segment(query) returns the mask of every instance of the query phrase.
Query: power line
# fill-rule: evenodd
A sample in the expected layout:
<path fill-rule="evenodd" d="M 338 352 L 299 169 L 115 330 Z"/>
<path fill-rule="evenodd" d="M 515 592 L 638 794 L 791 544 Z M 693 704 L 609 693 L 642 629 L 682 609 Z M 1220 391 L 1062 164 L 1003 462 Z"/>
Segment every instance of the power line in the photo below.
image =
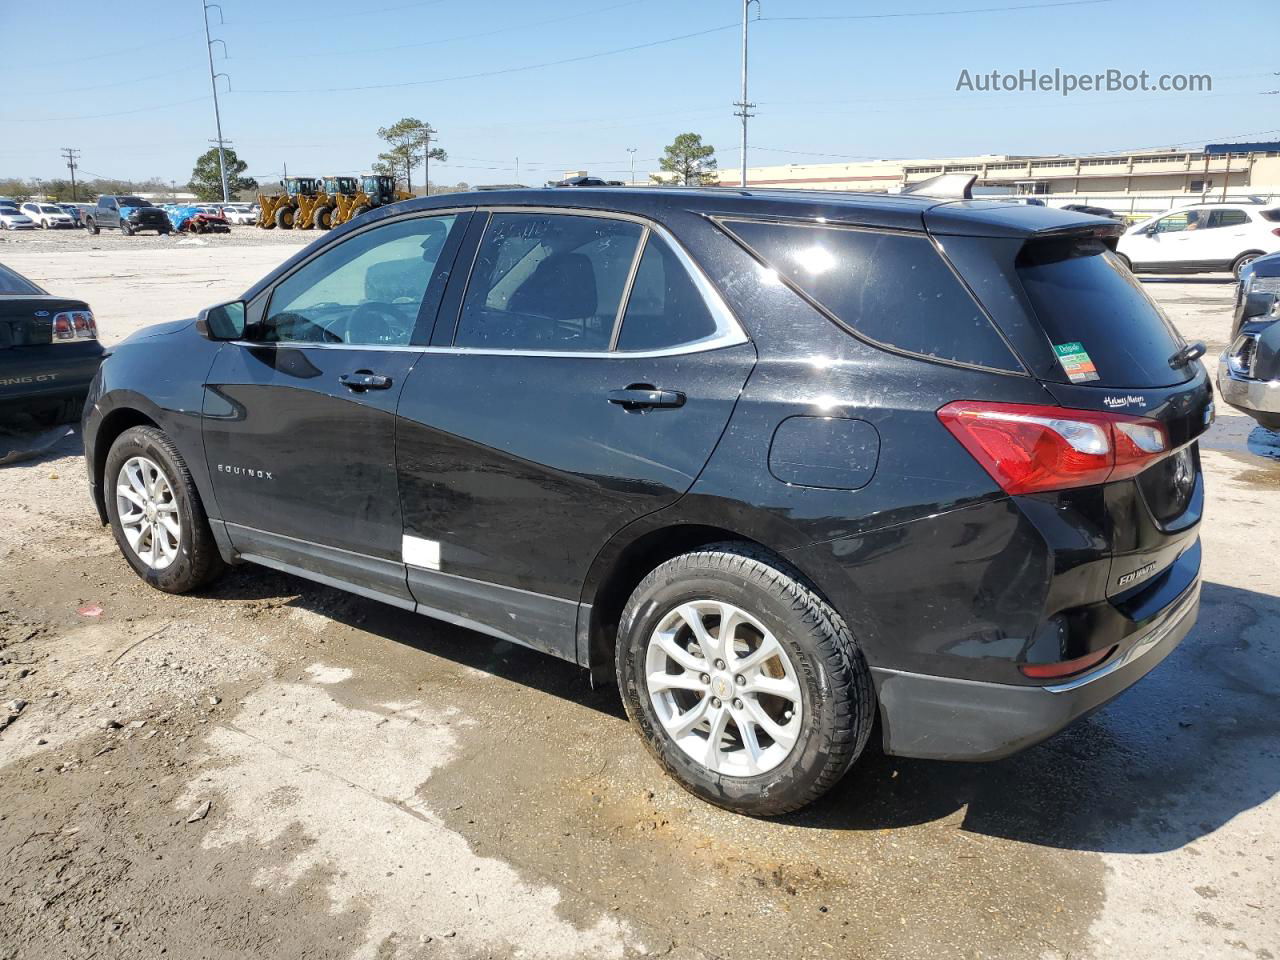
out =
<path fill-rule="evenodd" d="M 1051 2 L 946 10 L 871 14 L 761 17 L 763 21 L 778 22 L 847 21 L 949 16 L 996 12 L 1012 12 L 1025 10 L 1100 4 L 1116 2 L 1116 0 L 1051 0 Z"/>
<path fill-rule="evenodd" d="M 472 33 L 457 35 L 418 42 L 377 47 L 353 48 L 325 51 L 321 56 L 328 56 L 386 52 L 435 46 L 460 41 L 482 38 L 519 30 L 525 30 L 544 25 L 582 18 L 584 13 L 576 10 L 574 13 Z M 602 7 L 592 7 L 588 12 L 593 16 L 616 9 L 641 4 L 649 0 L 625 0 L 621 2 Z M 269 60 L 273 62 L 288 59 L 315 59 L 316 53 L 305 53 L 292 55 L 252 58 L 248 60 Z"/>
<path fill-rule="evenodd" d="M 738 23 L 731 23 L 689 33 L 619 48 L 550 61 L 469 74 L 402 82 L 341 87 L 236 90 L 237 93 L 271 94 L 328 93 L 400 88 L 434 84 L 462 80 L 479 79 L 586 61 L 666 44 L 738 28 Z"/>
<path fill-rule="evenodd" d="M 226 58 L 227 52 L 225 42 L 220 39 L 214 40 L 210 39 L 210 32 L 208 12 L 211 7 L 216 7 L 219 11 L 220 21 L 224 23 L 221 5 L 201 0 L 204 31 L 215 118 L 216 140 L 212 141 L 217 144 L 220 177 L 224 204 L 230 201 L 225 148 L 228 141 L 224 140 L 221 126 L 217 87 L 216 82 L 218 76 L 227 77 L 229 87 L 230 79 L 226 74 L 215 73 L 213 63 L 212 46 L 213 42 L 223 43 L 223 57 Z"/>
<path fill-rule="evenodd" d="M 122 111 L 80 116 L 34 118 L 26 117 L 0 117 L 2 121 L 9 123 L 28 122 L 33 123 L 74 121 L 130 115 L 160 110 L 205 100 L 204 96 L 200 96 L 183 100 Z"/>

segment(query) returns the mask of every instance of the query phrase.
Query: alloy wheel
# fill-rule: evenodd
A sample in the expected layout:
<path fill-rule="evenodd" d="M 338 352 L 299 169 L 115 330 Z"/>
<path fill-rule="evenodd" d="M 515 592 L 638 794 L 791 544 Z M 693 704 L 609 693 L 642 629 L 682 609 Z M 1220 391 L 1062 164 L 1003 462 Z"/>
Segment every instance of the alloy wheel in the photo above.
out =
<path fill-rule="evenodd" d="M 790 659 L 774 635 L 755 617 L 731 603 L 707 599 L 682 603 L 662 617 L 648 640 L 644 683 L 660 724 L 675 743 L 694 760 L 718 774 L 743 777 L 763 774 L 779 766 L 793 750 L 803 727 L 802 688 Z"/>
<path fill-rule="evenodd" d="M 158 465 L 146 457 L 136 456 L 126 461 L 119 471 L 116 487 L 116 503 L 121 527 L 130 548 L 140 561 L 152 569 L 163 570 L 177 559 L 181 541 L 182 521 L 172 484 Z"/>

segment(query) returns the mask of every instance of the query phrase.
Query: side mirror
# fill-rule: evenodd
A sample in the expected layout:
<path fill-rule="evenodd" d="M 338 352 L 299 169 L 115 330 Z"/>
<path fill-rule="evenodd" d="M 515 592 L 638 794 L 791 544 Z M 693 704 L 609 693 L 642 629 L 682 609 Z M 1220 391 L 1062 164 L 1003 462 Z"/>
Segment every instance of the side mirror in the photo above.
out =
<path fill-rule="evenodd" d="M 221 341 L 238 339 L 244 335 L 246 319 L 246 304 L 242 301 L 233 301 L 204 309 L 199 314 L 196 321 L 196 330 L 207 339 Z"/>

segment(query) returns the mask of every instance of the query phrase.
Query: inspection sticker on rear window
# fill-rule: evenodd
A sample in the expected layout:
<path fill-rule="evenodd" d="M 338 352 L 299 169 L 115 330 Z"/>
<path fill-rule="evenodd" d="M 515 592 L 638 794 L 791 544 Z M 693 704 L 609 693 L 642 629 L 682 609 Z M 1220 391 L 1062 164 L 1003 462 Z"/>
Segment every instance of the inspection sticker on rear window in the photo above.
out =
<path fill-rule="evenodd" d="M 1063 344 L 1055 344 L 1054 349 L 1060 364 L 1072 383 L 1081 383 L 1100 380 L 1100 377 L 1093 362 L 1079 341 Z"/>

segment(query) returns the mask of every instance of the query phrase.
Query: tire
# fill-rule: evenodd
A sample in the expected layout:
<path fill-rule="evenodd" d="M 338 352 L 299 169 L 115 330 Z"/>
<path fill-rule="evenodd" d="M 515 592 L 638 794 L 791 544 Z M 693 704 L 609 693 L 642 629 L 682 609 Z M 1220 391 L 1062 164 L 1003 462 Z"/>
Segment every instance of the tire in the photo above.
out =
<path fill-rule="evenodd" d="M 274 216 L 274 222 L 275 226 L 281 229 L 292 229 L 294 225 L 294 209 L 289 206 L 284 206 L 277 210 Z"/>
<path fill-rule="evenodd" d="M 328 230 L 332 228 L 332 216 L 333 212 L 332 208 L 326 207 L 319 207 L 314 211 L 312 219 L 313 226 L 319 230 Z"/>
<path fill-rule="evenodd" d="M 197 491 L 185 462 L 175 446 L 164 432 L 150 425 L 129 428 L 117 438 L 108 453 L 103 477 L 104 493 L 109 521 L 120 550 L 138 576 L 157 589 L 171 593 L 185 593 L 211 582 L 224 567 Z M 150 526 L 144 513 L 138 531 L 138 550 L 131 545 L 121 515 L 121 501 L 130 502 L 116 493 L 125 464 L 137 465 L 140 461 L 153 465 L 166 484 L 154 501 L 162 507 L 161 516 L 176 517 L 179 528 L 178 538 L 163 532 L 164 546 L 157 550 L 159 563 L 153 564 L 143 557 L 153 534 L 144 529 Z M 137 488 L 125 478 L 124 484 L 137 493 Z"/>
<path fill-rule="evenodd" d="M 1234 261 L 1231 268 L 1234 278 L 1239 281 L 1243 268 L 1253 261 L 1259 258 L 1262 254 L 1258 252 L 1249 252 L 1241 255 Z"/>
<path fill-rule="evenodd" d="M 168 227 L 158 228 L 158 234 L 162 236 L 168 236 L 171 232 L 171 228 Z"/>
<path fill-rule="evenodd" d="M 350 217 L 348 217 L 348 222 L 363 214 L 368 212 L 372 207 L 366 204 L 365 205 L 361 205 L 352 210 Z"/>
<path fill-rule="evenodd" d="M 617 642 L 617 679 L 626 711 L 647 747 L 665 770 L 694 795 L 723 808 L 753 816 L 778 816 L 806 806 L 835 785 L 863 751 L 874 724 L 875 699 L 869 667 L 841 617 L 798 572 L 760 548 L 723 542 L 675 558 L 654 569 L 635 589 L 621 616 Z M 735 653 L 713 658 L 697 643 L 692 656 L 683 645 L 694 637 L 688 610 L 701 620 L 716 653 L 720 620 L 716 610 L 727 610 L 738 618 L 733 629 Z M 710 737 L 702 725 L 719 722 L 725 732 L 715 756 L 719 766 L 708 765 Z M 742 669 L 732 659 L 748 665 L 772 636 L 778 654 Z M 677 738 L 670 730 L 698 710 L 705 710 L 704 718 Z M 682 680 L 669 690 L 649 688 L 660 672 Z M 778 738 L 751 718 L 765 712 Z M 789 695 L 773 695 L 757 688 L 766 684 Z M 747 750 L 748 739 L 756 741 L 757 753 Z"/>
<path fill-rule="evenodd" d="M 122 234 L 126 236 L 130 236 L 134 235 L 134 230 L 128 222 L 122 219 L 119 224 L 119 228 Z"/>
<path fill-rule="evenodd" d="M 1116 257 L 1119 259 L 1126 269 L 1132 273 L 1133 268 L 1132 263 L 1129 257 L 1121 253 L 1116 252 Z"/>
<path fill-rule="evenodd" d="M 100 228 L 93 220 L 86 220 L 85 227 L 86 231 L 93 235 L 100 235 Z"/>

